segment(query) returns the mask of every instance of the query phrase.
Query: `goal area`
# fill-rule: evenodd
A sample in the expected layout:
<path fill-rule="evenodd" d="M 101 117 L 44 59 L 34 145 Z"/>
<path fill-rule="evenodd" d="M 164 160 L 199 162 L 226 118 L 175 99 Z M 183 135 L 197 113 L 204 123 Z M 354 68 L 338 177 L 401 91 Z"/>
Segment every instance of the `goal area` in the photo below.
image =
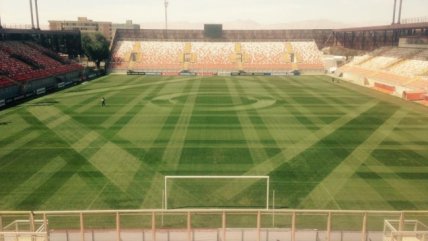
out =
<path fill-rule="evenodd" d="M 269 176 L 164 176 L 163 209 L 169 209 L 192 208 L 242 208 L 246 209 L 259 208 L 269 208 Z"/>

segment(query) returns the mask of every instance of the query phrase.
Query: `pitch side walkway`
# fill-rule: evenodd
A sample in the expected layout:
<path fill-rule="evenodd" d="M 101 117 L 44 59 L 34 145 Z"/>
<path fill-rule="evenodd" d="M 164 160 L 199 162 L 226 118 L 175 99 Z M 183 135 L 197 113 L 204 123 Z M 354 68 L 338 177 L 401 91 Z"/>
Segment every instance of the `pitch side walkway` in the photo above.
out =
<path fill-rule="evenodd" d="M 154 237 L 156 241 L 223 241 L 223 234 L 222 229 L 191 230 L 189 238 L 188 230 L 172 230 L 160 229 L 156 231 L 155 238 L 151 230 L 135 230 L 122 230 L 120 237 L 122 241 L 153 241 Z M 291 229 L 285 229 L 271 228 L 273 229 L 262 229 L 260 233 L 260 241 L 291 241 Z M 226 241 L 257 241 L 257 229 L 240 229 L 228 229 L 226 233 Z M 117 241 L 117 235 L 115 230 L 91 230 L 84 233 L 84 241 Z M 82 240 L 79 230 L 55 230 L 50 233 L 49 241 L 75 241 Z M 326 232 L 318 230 L 300 230 L 296 232 L 296 241 L 320 241 L 326 239 Z M 361 232 L 351 231 L 340 231 L 331 233 L 331 241 L 361 241 Z M 370 232 L 365 240 L 372 241 L 381 241 L 383 236 L 382 232 Z M 3 241 L 16 241 L 10 237 Z"/>

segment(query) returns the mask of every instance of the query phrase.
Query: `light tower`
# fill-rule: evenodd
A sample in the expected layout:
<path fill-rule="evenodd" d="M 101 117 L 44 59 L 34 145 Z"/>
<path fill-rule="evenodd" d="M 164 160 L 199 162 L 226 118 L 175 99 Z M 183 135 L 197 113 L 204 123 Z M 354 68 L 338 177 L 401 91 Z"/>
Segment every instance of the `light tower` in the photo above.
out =
<path fill-rule="evenodd" d="M 395 23 L 396 10 L 397 0 L 394 0 L 393 16 L 393 19 L 392 24 L 396 24 Z"/>
<path fill-rule="evenodd" d="M 1 9 L 0 11 L 0 29 L 2 29 L 1 16 L 2 14 Z M 0 4 L 0 8 L 1 8 L 1 2 Z"/>
<path fill-rule="evenodd" d="M 396 23 L 401 24 L 401 16 L 402 8 L 403 0 L 400 0 L 399 10 L 398 17 L 398 22 Z"/>
<path fill-rule="evenodd" d="M 401 14 L 402 10 L 403 0 L 399 0 L 398 11 L 398 16 L 397 21 L 395 17 L 396 17 L 397 5 L 397 0 L 394 0 L 393 16 L 393 20 L 392 24 L 400 24 L 401 22 Z"/>
<path fill-rule="evenodd" d="M 36 17 L 37 29 L 39 29 L 40 31 L 39 18 L 38 4 L 38 0 L 35 0 L 35 9 Z"/>
<path fill-rule="evenodd" d="M 167 31 L 168 27 L 168 17 L 167 12 L 168 4 L 169 4 L 168 0 L 164 0 L 165 14 L 165 28 Z"/>
<path fill-rule="evenodd" d="M 32 0 L 29 0 L 30 7 L 31 19 L 31 24 L 33 30 L 35 28 L 34 23 L 33 11 L 33 7 Z"/>

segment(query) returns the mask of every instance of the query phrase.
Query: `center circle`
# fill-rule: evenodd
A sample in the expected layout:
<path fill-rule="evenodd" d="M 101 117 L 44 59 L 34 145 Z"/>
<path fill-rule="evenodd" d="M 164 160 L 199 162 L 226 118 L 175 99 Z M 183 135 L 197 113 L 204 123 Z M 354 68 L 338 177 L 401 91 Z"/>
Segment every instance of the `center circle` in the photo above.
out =
<path fill-rule="evenodd" d="M 204 94 L 198 93 L 197 98 L 197 106 L 213 107 L 215 106 L 219 107 L 232 106 L 237 106 L 233 103 L 239 103 L 239 105 L 244 105 L 253 104 L 259 101 L 255 98 L 242 96 L 229 96 L 222 94 L 208 93 Z M 185 104 L 189 97 L 189 95 L 183 95 L 170 99 L 171 102 L 176 103 Z"/>
<path fill-rule="evenodd" d="M 250 96 L 236 95 L 227 95 L 222 93 L 204 92 L 190 92 L 186 93 L 176 93 L 168 94 L 156 97 L 151 100 L 152 104 L 162 107 L 170 107 L 180 105 L 185 105 L 189 101 L 196 104 L 194 108 L 199 111 L 236 111 L 256 109 L 265 108 L 274 105 L 276 102 L 276 100 L 268 97 L 258 96 L 248 95 Z"/>

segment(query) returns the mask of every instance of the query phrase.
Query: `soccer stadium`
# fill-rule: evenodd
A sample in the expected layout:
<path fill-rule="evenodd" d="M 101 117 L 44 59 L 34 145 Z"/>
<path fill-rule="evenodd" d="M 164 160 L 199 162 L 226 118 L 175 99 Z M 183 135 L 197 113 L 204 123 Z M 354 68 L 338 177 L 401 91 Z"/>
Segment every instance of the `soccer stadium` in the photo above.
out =
<path fill-rule="evenodd" d="M 402 0 L 390 1 L 394 8 L 392 24 L 363 27 L 287 29 L 227 29 L 221 24 L 205 24 L 202 29 L 168 29 L 167 12 L 169 2 L 165 1 L 165 29 L 138 28 L 128 29 L 119 27 L 105 37 L 109 55 L 100 60 L 87 53 L 88 29 L 95 28 L 95 22 L 82 18 L 84 29 L 77 29 L 74 22 L 58 30 L 40 30 L 38 0 L 30 1 L 32 26 L 28 29 L 9 27 L 0 21 L 0 241 L 260 241 L 428 241 L 428 18 L 401 19 Z"/>

